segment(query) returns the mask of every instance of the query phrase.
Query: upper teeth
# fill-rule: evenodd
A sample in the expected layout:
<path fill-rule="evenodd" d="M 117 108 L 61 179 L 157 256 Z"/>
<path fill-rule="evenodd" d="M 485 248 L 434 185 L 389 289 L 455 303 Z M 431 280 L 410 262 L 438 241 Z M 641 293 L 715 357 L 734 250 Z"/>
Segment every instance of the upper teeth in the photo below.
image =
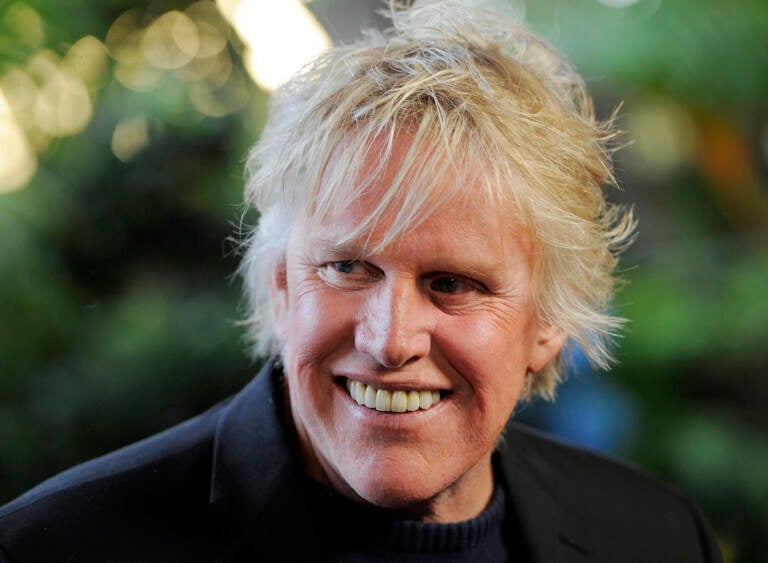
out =
<path fill-rule="evenodd" d="M 377 388 L 358 381 L 347 379 L 346 386 L 351 396 L 358 404 L 384 412 L 403 412 L 429 408 L 440 401 L 440 392 L 436 390 L 426 390 L 422 391 L 412 390 L 408 391 L 402 390 L 391 391 Z"/>

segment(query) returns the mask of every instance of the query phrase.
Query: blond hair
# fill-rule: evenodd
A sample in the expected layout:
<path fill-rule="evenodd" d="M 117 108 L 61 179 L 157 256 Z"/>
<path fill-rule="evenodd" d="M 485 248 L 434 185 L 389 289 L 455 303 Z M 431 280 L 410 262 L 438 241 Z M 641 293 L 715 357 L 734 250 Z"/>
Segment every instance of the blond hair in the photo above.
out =
<path fill-rule="evenodd" d="M 540 320 L 565 330 L 595 365 L 606 369 L 613 360 L 608 345 L 624 321 L 608 311 L 614 292 L 617 255 L 630 239 L 634 225 L 631 214 L 605 201 L 603 185 L 614 184 L 609 144 L 616 137 L 609 124 L 597 121 L 583 80 L 555 49 L 532 33 L 515 18 L 453 0 L 415 2 L 411 8 L 390 3 L 391 29 L 369 33 L 361 42 L 328 50 L 275 94 L 265 129 L 247 161 L 245 203 L 258 209 L 261 218 L 246 242 L 246 251 L 240 269 L 250 310 L 246 320 L 255 355 L 278 354 L 282 345 L 273 327 L 268 278 L 283 259 L 291 226 L 303 209 L 303 220 L 323 222 L 369 189 L 389 159 L 396 131 L 408 129 L 414 138 L 401 170 L 377 206 L 350 237 L 369 231 L 393 205 L 398 209 L 381 245 L 411 230 L 442 204 L 466 196 L 466 186 L 476 185 L 508 212 L 507 220 L 523 222 L 534 242 L 534 298 Z M 527 380 L 526 393 L 551 398 L 564 369 L 564 352 Z M 372 152 L 380 165 L 367 172 L 360 168 Z M 459 178 L 479 173 L 481 182 L 464 183 Z M 346 166 L 327 166 L 334 152 Z M 454 188 L 447 193 L 438 187 L 447 183 Z"/>

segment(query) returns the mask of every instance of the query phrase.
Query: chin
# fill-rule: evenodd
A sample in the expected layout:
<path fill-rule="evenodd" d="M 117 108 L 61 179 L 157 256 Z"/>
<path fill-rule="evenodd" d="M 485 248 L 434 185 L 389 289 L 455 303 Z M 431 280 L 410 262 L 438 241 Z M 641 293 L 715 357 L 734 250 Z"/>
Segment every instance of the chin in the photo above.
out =
<path fill-rule="evenodd" d="M 368 466 L 358 465 L 355 471 L 345 480 L 357 496 L 366 502 L 381 508 L 393 509 L 406 511 L 426 505 L 450 485 L 450 481 L 446 479 L 436 471 L 434 467 L 418 470 L 400 462 L 394 464 L 378 461 L 372 461 Z"/>

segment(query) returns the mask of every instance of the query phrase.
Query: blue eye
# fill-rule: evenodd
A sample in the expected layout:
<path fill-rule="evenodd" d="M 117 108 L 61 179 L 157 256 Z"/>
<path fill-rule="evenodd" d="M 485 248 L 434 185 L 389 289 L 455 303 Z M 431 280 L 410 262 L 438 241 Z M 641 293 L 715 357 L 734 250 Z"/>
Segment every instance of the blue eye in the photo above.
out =
<path fill-rule="evenodd" d="M 430 285 L 431 289 L 443 293 L 458 293 L 466 290 L 466 285 L 455 277 L 447 276 L 439 277 L 433 280 Z"/>
<path fill-rule="evenodd" d="M 353 273 L 355 269 L 359 262 L 351 260 L 345 260 L 331 263 L 332 268 L 340 273 L 349 274 Z"/>
<path fill-rule="evenodd" d="M 321 264 L 318 269 L 318 273 L 322 280 L 331 286 L 343 289 L 353 289 L 366 287 L 380 278 L 380 273 L 376 268 L 365 262 L 358 260 L 340 260 L 338 261 L 332 261 Z"/>

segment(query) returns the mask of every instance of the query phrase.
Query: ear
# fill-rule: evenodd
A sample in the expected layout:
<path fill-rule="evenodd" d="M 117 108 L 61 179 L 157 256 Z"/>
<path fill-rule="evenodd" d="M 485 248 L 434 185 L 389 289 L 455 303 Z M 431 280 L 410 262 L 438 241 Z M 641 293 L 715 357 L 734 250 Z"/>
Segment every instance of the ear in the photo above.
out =
<path fill-rule="evenodd" d="M 554 359 L 563 346 L 569 334 L 562 328 L 549 324 L 542 324 L 539 329 L 534 342 L 528 367 L 529 372 L 533 373 L 537 372 Z"/>
<path fill-rule="evenodd" d="M 272 308 L 273 323 L 278 337 L 283 341 L 287 333 L 288 319 L 288 288 L 286 262 L 282 257 L 276 264 L 272 273 L 269 277 L 269 289 Z"/>

